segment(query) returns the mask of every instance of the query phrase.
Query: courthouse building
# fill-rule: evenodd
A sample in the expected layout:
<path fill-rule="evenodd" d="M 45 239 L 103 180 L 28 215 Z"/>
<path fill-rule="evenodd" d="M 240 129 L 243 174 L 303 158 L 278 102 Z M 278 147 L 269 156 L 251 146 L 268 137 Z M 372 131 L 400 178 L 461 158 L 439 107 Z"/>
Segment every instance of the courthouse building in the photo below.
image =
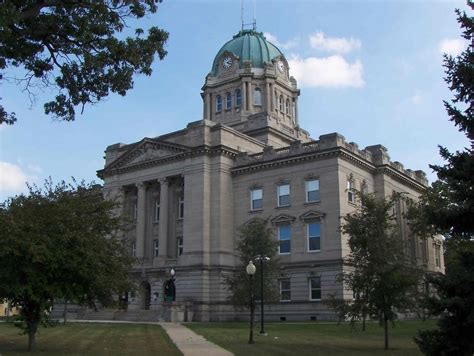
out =
<path fill-rule="evenodd" d="M 118 198 L 123 202 L 123 212 L 135 221 L 129 237 L 132 242 L 131 253 L 139 259 L 132 273 L 141 290 L 128 296 L 129 310 L 150 309 L 159 311 L 163 297 L 163 286 L 173 268 L 176 272 L 176 302 L 192 305 L 195 320 L 227 320 L 240 315 L 228 302 L 228 290 L 222 281 L 239 266 L 235 250 L 238 237 L 237 228 L 256 218 L 268 218 L 279 244 L 281 267 L 279 283 L 281 301 L 268 307 L 266 315 L 269 319 L 308 320 L 332 318 L 332 314 L 322 302 L 331 292 L 352 299 L 352 293 L 334 280 L 345 268 L 343 258 L 348 254 L 347 237 L 340 232 L 341 217 L 354 210 L 358 203 L 354 190 L 373 193 L 381 198 L 401 191 L 405 196 L 393 210 L 399 221 L 408 256 L 427 269 L 435 271 L 444 269 L 440 244 L 419 239 L 411 234 L 404 220 L 407 199 L 416 199 L 428 184 L 424 171 L 405 169 L 401 163 L 391 161 L 386 148 L 379 144 L 363 148 L 338 133 L 330 133 L 314 138 L 299 125 L 298 99 L 300 92 L 295 79 L 290 76 L 288 63 L 283 53 L 260 33 L 253 30 L 241 30 L 218 51 L 202 87 L 203 119 L 189 124 L 181 130 L 130 144 L 116 143 L 106 148 L 105 167 L 97 173 L 104 181 L 105 197 Z"/>

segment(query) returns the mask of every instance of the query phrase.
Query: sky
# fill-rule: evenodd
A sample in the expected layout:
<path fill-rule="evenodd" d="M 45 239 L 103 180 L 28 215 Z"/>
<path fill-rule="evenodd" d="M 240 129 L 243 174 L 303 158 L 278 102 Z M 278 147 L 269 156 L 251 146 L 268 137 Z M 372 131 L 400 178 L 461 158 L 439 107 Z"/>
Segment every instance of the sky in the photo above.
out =
<path fill-rule="evenodd" d="M 392 161 L 399 161 L 407 168 L 424 170 L 432 183 L 436 178 L 428 164 L 443 164 L 438 152 L 438 144 L 459 151 L 468 145 L 467 140 L 449 121 L 442 100 L 451 100 L 452 94 L 444 81 L 443 53 L 458 55 L 467 44 L 462 40 L 454 9 L 469 11 L 464 0 L 273 0 L 244 0 L 244 23 L 250 23 L 255 14 L 258 29 L 284 53 L 290 64 L 290 74 L 296 78 L 301 92 L 299 100 L 299 123 L 315 140 L 322 134 L 337 132 L 361 148 L 378 143 L 387 147 Z M 130 31 L 137 27 L 159 26 L 171 33 L 166 48 L 168 54 L 163 61 L 155 60 L 152 77 L 136 76 L 133 89 L 124 97 L 113 95 L 95 106 L 88 106 L 75 122 L 60 122 L 44 114 L 43 103 L 54 97 L 55 91 L 49 88 L 38 93 L 34 104 L 19 87 L 4 81 L 0 87 L 0 95 L 5 110 L 17 112 L 18 121 L 12 126 L 0 125 L 0 202 L 17 194 L 27 192 L 26 182 L 42 185 L 49 176 L 55 181 L 76 179 L 101 183 L 95 172 L 104 166 L 104 151 L 108 145 L 120 142 L 131 143 L 185 128 L 188 122 L 202 119 L 201 88 L 220 47 L 241 29 L 241 0 L 164 0 L 157 13 L 139 21 L 129 21 Z M 8 69 L 4 76 L 22 75 L 19 71 Z"/>

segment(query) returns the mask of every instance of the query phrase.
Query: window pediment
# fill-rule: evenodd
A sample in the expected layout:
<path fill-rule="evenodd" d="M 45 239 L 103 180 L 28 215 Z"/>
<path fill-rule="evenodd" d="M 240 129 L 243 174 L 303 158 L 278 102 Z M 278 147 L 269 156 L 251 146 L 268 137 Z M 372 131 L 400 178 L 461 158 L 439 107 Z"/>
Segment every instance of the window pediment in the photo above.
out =
<path fill-rule="evenodd" d="M 285 224 L 292 223 L 295 219 L 295 217 L 285 214 L 279 214 L 270 220 L 272 224 L 276 225 L 279 224 Z"/>
<path fill-rule="evenodd" d="M 326 214 L 324 213 L 313 210 L 310 210 L 306 212 L 298 217 L 303 221 L 320 220 L 324 218 Z"/>

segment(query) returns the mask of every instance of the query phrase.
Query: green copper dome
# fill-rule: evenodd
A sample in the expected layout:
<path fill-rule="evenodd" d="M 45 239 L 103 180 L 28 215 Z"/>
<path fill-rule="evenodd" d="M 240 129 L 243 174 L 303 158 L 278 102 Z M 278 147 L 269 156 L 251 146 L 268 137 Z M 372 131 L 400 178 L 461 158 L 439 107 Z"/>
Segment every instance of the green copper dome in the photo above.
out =
<path fill-rule="evenodd" d="M 266 40 L 263 33 L 252 30 L 242 30 L 232 38 L 233 39 L 224 44 L 215 57 L 211 73 L 215 76 L 218 74 L 220 59 L 223 53 L 227 51 L 232 53 L 239 58 L 239 67 L 242 68 L 244 61 L 250 60 L 253 68 L 263 68 L 265 63 L 269 63 L 273 59 L 283 54 L 276 46 Z"/>

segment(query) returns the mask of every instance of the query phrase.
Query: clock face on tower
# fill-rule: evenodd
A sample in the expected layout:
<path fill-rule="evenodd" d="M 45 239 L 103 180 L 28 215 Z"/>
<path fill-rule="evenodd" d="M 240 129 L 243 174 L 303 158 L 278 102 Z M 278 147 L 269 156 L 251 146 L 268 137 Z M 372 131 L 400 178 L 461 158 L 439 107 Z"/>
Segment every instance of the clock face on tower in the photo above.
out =
<path fill-rule="evenodd" d="M 226 70 L 230 68 L 232 66 L 233 62 L 233 58 L 229 56 L 225 56 L 222 63 L 222 67 Z"/>
<path fill-rule="evenodd" d="M 285 66 L 283 62 L 282 61 L 278 61 L 277 65 L 280 72 L 283 72 L 285 68 Z"/>

